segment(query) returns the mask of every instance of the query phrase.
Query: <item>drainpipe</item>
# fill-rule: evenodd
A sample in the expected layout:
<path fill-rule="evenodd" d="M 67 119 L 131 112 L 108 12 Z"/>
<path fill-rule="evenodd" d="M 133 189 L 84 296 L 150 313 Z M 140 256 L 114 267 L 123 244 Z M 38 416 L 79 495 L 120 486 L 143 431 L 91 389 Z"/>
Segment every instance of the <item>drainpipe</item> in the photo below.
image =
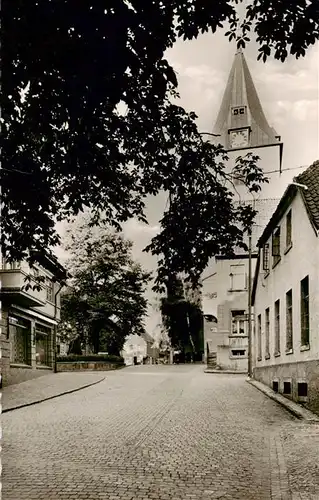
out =
<path fill-rule="evenodd" d="M 54 356 L 54 373 L 57 373 L 57 347 L 57 297 L 64 285 L 65 284 L 60 284 L 59 288 L 55 294 L 54 297 L 54 320 L 55 318 L 54 333 L 53 350 Z"/>
<path fill-rule="evenodd" d="M 252 376 L 252 309 L 251 296 L 252 288 L 251 284 L 252 276 L 252 243 L 251 230 L 249 230 L 249 255 L 248 278 L 248 377 L 251 378 Z"/>

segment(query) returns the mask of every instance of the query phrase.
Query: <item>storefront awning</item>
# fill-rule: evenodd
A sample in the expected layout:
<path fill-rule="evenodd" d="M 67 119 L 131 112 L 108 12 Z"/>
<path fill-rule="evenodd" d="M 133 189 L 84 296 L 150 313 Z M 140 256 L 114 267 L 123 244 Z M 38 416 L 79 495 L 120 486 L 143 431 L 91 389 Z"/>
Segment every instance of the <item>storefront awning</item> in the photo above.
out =
<path fill-rule="evenodd" d="M 44 322 L 51 324 L 56 325 L 58 324 L 56 320 L 49 318 L 41 314 L 29 309 L 24 308 L 20 306 L 12 305 L 11 307 L 19 311 L 20 311 L 29 316 L 37 318 L 43 321 Z"/>

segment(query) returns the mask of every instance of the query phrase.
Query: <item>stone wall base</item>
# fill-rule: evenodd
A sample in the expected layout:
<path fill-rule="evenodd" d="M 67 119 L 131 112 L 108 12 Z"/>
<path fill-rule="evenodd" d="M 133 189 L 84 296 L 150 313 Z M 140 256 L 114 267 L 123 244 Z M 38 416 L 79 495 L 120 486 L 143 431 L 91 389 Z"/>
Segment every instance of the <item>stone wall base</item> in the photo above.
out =
<path fill-rule="evenodd" d="M 288 363 L 254 368 L 253 373 L 254 378 L 259 381 L 272 388 L 274 380 L 278 382 L 278 392 L 291 399 L 296 402 L 303 404 L 307 408 L 315 413 L 319 414 L 319 360 L 311 361 Z M 308 393 L 307 397 L 298 397 L 298 382 L 306 382 L 308 385 Z M 284 394 L 284 382 L 290 382 L 291 386 L 291 394 Z"/>
<path fill-rule="evenodd" d="M 229 357 L 230 350 L 229 346 L 217 346 L 217 356 L 216 360 L 217 366 L 224 370 L 229 370 L 242 372 L 248 370 L 248 360 L 247 356 L 239 357 Z"/>
<path fill-rule="evenodd" d="M 22 367 L 14 367 L 10 366 L 3 374 L 3 386 L 6 386 L 16 384 L 36 378 L 52 373 L 54 371 L 51 369 L 47 369 L 32 367 L 28 368 Z"/>
<path fill-rule="evenodd" d="M 79 362 L 57 362 L 57 372 L 74 371 L 81 371 L 85 370 L 94 371 L 106 371 L 118 369 L 123 367 L 124 365 L 114 363 L 102 362 Z"/>

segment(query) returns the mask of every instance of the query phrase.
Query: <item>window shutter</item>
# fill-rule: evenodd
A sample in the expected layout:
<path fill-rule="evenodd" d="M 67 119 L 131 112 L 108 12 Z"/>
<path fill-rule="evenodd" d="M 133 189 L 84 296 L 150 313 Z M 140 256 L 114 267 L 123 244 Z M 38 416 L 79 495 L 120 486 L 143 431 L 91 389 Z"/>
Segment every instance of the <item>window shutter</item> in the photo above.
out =
<path fill-rule="evenodd" d="M 269 245 L 268 243 L 264 245 L 263 250 L 263 270 L 268 271 L 269 269 Z"/>

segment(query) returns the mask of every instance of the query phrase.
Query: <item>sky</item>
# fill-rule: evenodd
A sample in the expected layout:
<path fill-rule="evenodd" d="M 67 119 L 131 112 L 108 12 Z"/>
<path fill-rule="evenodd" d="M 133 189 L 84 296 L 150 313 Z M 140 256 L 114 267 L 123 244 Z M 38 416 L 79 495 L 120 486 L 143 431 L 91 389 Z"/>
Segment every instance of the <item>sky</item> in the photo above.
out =
<path fill-rule="evenodd" d="M 284 142 L 283 173 L 275 182 L 280 197 L 294 176 L 299 174 L 314 161 L 319 158 L 319 135 L 318 124 L 319 92 L 318 80 L 319 64 L 319 44 L 309 47 L 305 57 L 297 60 L 290 55 L 284 63 L 270 59 L 265 63 L 257 61 L 258 47 L 253 41 L 245 49 L 244 54 L 269 124 L 274 127 Z M 217 115 L 236 49 L 235 43 L 229 43 L 222 30 L 215 34 L 205 34 L 192 41 L 178 41 L 165 55 L 176 71 L 179 83 L 180 103 L 186 110 L 195 112 L 198 116 L 197 120 L 200 132 L 211 132 Z M 134 242 L 133 256 L 149 270 L 156 270 L 156 259 L 150 255 L 143 253 L 143 249 L 160 229 L 159 222 L 166 204 L 166 197 L 161 194 L 154 198 L 148 198 L 147 205 L 148 226 L 133 220 L 125 224 L 124 234 Z M 150 309 L 146 324 L 148 333 L 154 336 L 158 331 L 157 326 L 160 322 L 160 313 L 155 309 L 156 297 L 149 289 L 147 295 L 150 300 Z M 57 252 L 63 262 L 65 254 L 61 251 Z M 274 159 L 270 156 L 268 161 L 272 163 Z"/>

